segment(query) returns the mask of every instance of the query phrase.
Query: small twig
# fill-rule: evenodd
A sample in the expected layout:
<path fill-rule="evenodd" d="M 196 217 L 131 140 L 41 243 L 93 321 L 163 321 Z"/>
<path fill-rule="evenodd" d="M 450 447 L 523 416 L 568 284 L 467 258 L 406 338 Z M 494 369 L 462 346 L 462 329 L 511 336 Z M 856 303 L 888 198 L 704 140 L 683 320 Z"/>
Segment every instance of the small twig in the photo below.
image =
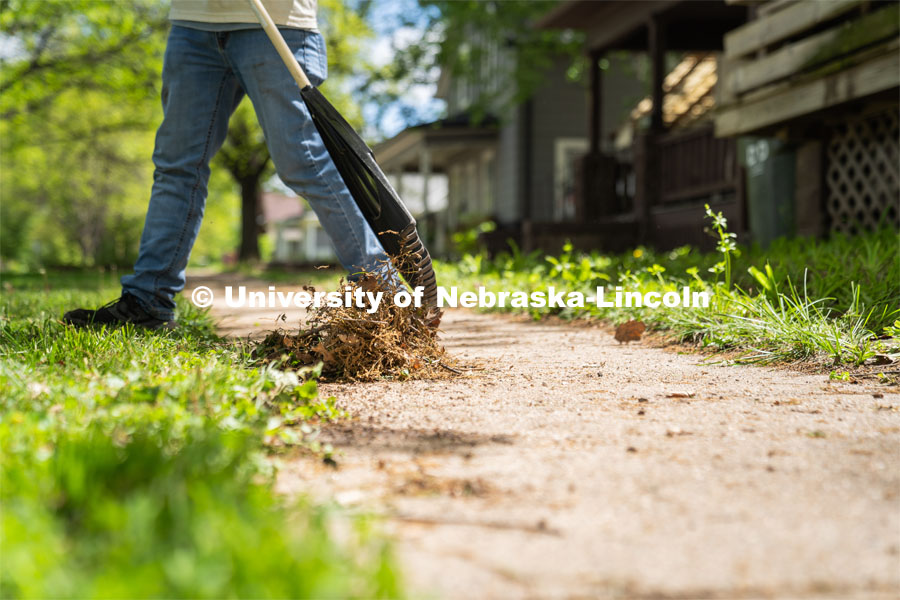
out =
<path fill-rule="evenodd" d="M 376 320 L 362 319 L 347 317 L 339 317 L 339 320 L 343 322 L 355 322 L 372 324 L 383 325 L 389 325 L 389 323 L 385 321 Z"/>
<path fill-rule="evenodd" d="M 438 362 L 437 365 L 454 373 L 459 374 L 463 374 L 463 371 L 457 369 L 449 366 L 441 362 Z"/>
<path fill-rule="evenodd" d="M 321 326 L 315 327 L 305 331 L 300 332 L 296 337 L 304 337 L 318 333 L 329 328 L 331 326 L 327 324 Z"/>
<path fill-rule="evenodd" d="M 535 525 L 521 523 L 497 521 L 480 521 L 461 519 L 420 516 L 398 513 L 389 513 L 384 515 L 386 518 L 410 523 L 430 525 L 450 525 L 480 527 L 505 530 L 518 530 L 533 533 L 560 537 L 561 533 L 558 529 L 548 527 L 542 522 Z"/>

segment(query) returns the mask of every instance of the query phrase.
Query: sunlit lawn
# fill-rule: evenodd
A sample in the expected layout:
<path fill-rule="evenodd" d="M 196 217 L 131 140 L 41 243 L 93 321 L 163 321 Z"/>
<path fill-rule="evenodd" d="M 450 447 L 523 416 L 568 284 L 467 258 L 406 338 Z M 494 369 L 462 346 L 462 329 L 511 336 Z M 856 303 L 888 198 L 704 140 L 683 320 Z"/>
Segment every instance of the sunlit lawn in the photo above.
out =
<path fill-rule="evenodd" d="M 297 425 L 337 416 L 332 400 L 320 400 L 314 380 L 303 382 L 297 375 L 255 365 L 244 347 L 217 338 L 208 317 L 184 303 L 179 304 L 181 328 L 171 332 L 144 332 L 129 327 L 112 330 L 75 330 L 60 323 L 62 312 L 75 306 L 97 306 L 119 296 L 116 276 L 97 272 L 32 275 L 3 275 L 0 317 L 0 446 L 2 453 L 2 541 L 0 545 L 0 594 L 4 597 L 247 597 L 396 596 L 397 586 L 387 544 L 361 519 L 352 538 L 339 544 L 328 535 L 329 510 L 306 504 L 287 504 L 272 493 L 267 440 L 280 447 L 305 443 Z"/>
<path fill-rule="evenodd" d="M 719 252 L 701 253 L 687 246 L 663 253 L 640 247 L 621 254 L 573 251 L 570 247 L 549 256 L 545 252 L 521 253 L 515 249 L 492 258 L 479 254 L 467 254 L 457 261 L 438 263 L 438 282 L 471 290 L 481 286 L 494 291 L 546 291 L 548 287 L 594 295 L 597 286 L 645 292 L 679 291 L 685 286 L 710 293 L 712 300 L 707 309 L 655 308 L 612 308 L 518 309 L 538 318 L 553 314 L 569 319 L 597 319 L 617 324 L 632 319 L 642 320 L 650 327 L 712 350 L 737 350 L 745 361 L 759 362 L 820 361 L 824 364 L 858 366 L 883 354 L 900 360 L 900 239 L 895 231 L 886 229 L 852 238 L 837 234 L 826 240 L 808 238 L 778 241 L 768 248 L 734 246 L 726 236 Z"/>

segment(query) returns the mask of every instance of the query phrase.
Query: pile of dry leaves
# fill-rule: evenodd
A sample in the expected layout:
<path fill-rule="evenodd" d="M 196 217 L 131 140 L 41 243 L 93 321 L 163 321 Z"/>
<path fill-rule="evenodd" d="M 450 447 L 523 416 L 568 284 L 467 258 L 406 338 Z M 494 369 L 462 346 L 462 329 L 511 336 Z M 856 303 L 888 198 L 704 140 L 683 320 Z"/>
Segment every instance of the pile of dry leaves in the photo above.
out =
<path fill-rule="evenodd" d="M 340 292 L 354 294 L 358 288 L 366 292 L 383 292 L 383 298 L 374 312 L 368 312 L 372 305 L 367 302 L 365 307 L 347 306 L 310 308 L 304 328 L 295 334 L 280 329 L 269 334 L 255 349 L 255 354 L 267 361 L 281 361 L 284 367 L 299 368 L 323 362 L 322 378 L 334 380 L 369 381 L 384 379 L 427 378 L 444 377 L 458 371 L 448 364 L 444 348 L 438 342 L 437 327 L 429 324 L 434 317 L 421 308 L 396 306 L 392 299 L 398 289 L 397 284 L 379 275 L 369 275 L 357 282 L 341 282 Z M 315 293 L 314 289 L 306 286 L 305 291 Z"/>

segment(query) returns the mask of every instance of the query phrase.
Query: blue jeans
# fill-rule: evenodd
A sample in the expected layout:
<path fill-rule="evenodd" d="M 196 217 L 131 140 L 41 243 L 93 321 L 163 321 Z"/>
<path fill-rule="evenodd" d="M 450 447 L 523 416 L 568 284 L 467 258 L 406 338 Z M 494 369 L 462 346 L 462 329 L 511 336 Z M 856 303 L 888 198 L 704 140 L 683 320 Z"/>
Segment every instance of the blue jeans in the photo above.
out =
<path fill-rule="evenodd" d="M 184 288 L 186 265 L 201 224 L 207 193 L 209 163 L 226 138 L 229 118 L 246 93 L 252 102 L 275 167 L 283 182 L 308 201 L 331 239 L 338 259 L 352 273 L 376 269 L 386 256 L 376 236 L 352 198 L 325 147 L 295 83 L 268 38 L 260 28 L 217 33 L 173 25 L 168 39 L 162 75 L 163 121 L 157 133 L 153 158 L 155 166 L 154 181 L 134 273 L 122 278 L 123 291 L 135 295 L 156 318 L 171 319 L 174 315 L 174 295 Z M 282 28 L 282 34 L 313 85 L 319 85 L 327 76 L 326 47 L 319 32 Z"/>

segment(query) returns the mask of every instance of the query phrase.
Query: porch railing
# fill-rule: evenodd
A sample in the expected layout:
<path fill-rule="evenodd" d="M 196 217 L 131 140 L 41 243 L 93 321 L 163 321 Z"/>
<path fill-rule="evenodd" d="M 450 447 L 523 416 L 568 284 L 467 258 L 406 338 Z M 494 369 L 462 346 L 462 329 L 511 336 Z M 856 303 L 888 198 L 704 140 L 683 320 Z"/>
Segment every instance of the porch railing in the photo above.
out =
<path fill-rule="evenodd" d="M 684 131 L 670 132 L 659 136 L 656 140 L 656 151 L 658 155 L 660 182 L 657 198 L 651 204 L 663 205 L 677 203 L 711 196 L 720 193 L 734 191 L 739 179 L 739 170 L 736 145 L 734 139 L 714 137 L 712 126 Z"/>

